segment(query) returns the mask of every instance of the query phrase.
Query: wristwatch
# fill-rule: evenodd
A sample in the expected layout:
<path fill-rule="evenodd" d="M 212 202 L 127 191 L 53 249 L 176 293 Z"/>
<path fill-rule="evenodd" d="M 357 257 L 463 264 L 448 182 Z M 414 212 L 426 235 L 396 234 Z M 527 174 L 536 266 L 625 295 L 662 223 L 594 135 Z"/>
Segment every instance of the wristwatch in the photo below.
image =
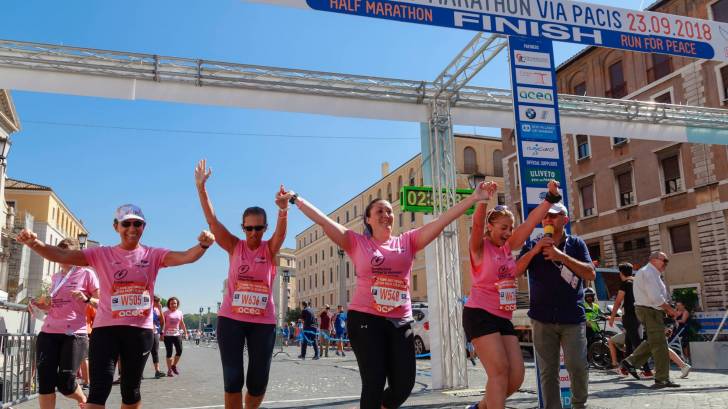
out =
<path fill-rule="evenodd" d="M 290 205 L 291 204 L 295 204 L 295 203 L 298 198 L 298 194 L 296 193 L 295 192 L 289 200 Z"/>

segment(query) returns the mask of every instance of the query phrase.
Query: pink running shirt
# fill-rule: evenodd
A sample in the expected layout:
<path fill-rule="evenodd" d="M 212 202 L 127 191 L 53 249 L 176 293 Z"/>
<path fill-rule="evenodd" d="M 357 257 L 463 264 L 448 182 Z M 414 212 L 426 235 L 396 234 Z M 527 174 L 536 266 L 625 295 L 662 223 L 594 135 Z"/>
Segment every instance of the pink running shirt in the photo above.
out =
<path fill-rule="evenodd" d="M 168 309 L 164 311 L 165 326 L 164 324 L 164 336 L 179 336 L 181 333 L 180 327 L 180 323 L 183 319 L 183 313 L 178 309 L 173 312 Z"/>
<path fill-rule="evenodd" d="M 219 314 L 220 316 L 240 321 L 255 323 L 276 324 L 275 309 L 275 304 L 272 298 L 272 288 L 276 272 L 276 267 L 268 247 L 268 241 L 262 241 L 257 249 L 249 250 L 245 240 L 240 240 L 229 259 L 229 269 L 227 284 Z"/>
<path fill-rule="evenodd" d="M 348 309 L 390 318 L 408 318 L 412 316 L 412 312 L 410 296 L 410 282 L 412 265 L 416 254 L 415 247 L 418 229 L 414 229 L 397 236 L 393 236 L 388 240 L 380 244 L 375 243 L 374 238 L 350 230 L 346 233 L 350 244 L 348 254 L 355 266 L 356 284 L 354 295 Z"/>
<path fill-rule="evenodd" d="M 72 266 L 66 275 L 59 273 L 54 274 L 51 279 L 50 293 L 51 297 L 51 305 L 42 327 L 41 331 L 47 333 L 72 335 L 73 334 L 86 334 L 86 310 L 87 304 L 74 298 L 71 293 L 77 290 L 82 292 L 89 298 L 99 287 L 99 283 L 95 273 L 89 268 Z"/>
<path fill-rule="evenodd" d="M 471 293 L 465 305 L 467 307 L 482 309 L 494 315 L 511 320 L 513 312 L 516 308 L 516 295 L 517 291 L 516 280 L 516 263 L 511 253 L 511 249 L 507 243 L 500 247 L 493 245 L 489 239 L 485 238 L 481 266 L 474 266 L 471 258 L 471 266 L 472 284 Z"/>
<path fill-rule="evenodd" d="M 82 250 L 87 261 L 96 271 L 99 279 L 100 289 L 100 298 L 97 314 L 93 328 L 122 325 L 153 329 L 152 305 L 153 301 L 155 281 L 160 268 L 164 267 L 161 262 L 169 251 L 168 249 L 154 248 L 141 245 L 135 249 L 130 251 L 116 246 L 111 247 L 107 246 L 89 248 Z"/>

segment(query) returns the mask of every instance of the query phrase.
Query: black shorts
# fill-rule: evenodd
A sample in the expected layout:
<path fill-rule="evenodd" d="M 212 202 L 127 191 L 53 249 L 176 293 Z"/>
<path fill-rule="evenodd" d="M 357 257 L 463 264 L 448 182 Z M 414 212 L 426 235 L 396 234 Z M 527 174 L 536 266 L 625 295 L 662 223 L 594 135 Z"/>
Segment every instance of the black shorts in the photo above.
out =
<path fill-rule="evenodd" d="M 469 342 L 476 338 L 495 333 L 499 333 L 503 336 L 516 336 L 517 334 L 511 321 L 505 318 L 499 317 L 479 308 L 464 307 L 463 314 L 463 325 L 466 335 L 466 337 Z"/>

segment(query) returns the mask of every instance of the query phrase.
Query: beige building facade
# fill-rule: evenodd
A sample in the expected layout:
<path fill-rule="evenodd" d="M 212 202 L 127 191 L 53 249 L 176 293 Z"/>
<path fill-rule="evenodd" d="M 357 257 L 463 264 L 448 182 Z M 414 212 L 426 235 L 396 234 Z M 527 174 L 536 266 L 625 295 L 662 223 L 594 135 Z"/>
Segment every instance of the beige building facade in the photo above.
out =
<path fill-rule="evenodd" d="M 313 225 L 296 235 L 296 246 L 297 276 L 294 282 L 297 302 L 309 301 L 314 308 L 320 308 L 329 303 L 333 308 L 340 303 L 339 282 L 341 276 L 345 281 L 346 294 L 342 298 L 349 302 L 354 292 L 356 271 L 348 256 L 339 250 L 337 246 L 323 234 L 323 230 L 317 225 Z M 423 213 L 402 212 L 399 203 L 399 193 L 404 185 L 423 186 L 421 155 L 419 154 L 390 172 L 386 163 L 382 167 L 382 178 L 347 201 L 330 213 L 330 217 L 348 228 L 360 233 L 364 231 L 363 218 L 365 208 L 374 198 L 383 198 L 392 203 L 394 214 L 393 234 L 397 235 L 423 225 Z M 468 135 L 455 135 L 455 158 L 458 181 L 458 188 L 469 188 L 468 177 L 476 175 L 488 181 L 495 181 L 502 187 L 502 154 L 500 138 Z M 462 280 L 465 295 L 469 293 L 471 279 L 467 244 L 472 223 L 469 215 L 457 219 Z M 419 251 L 413 265 L 410 290 L 413 302 L 427 302 L 427 283 L 425 269 L 424 251 Z M 498 200 L 505 203 L 505 195 L 493 199 L 489 206 L 494 206 Z"/>
<path fill-rule="evenodd" d="M 5 201 L 5 184 L 7 164 L 7 158 L 3 157 L 0 161 L 0 261 L 0 300 L 8 300 L 8 285 L 10 270 L 9 266 L 13 241 L 12 236 L 14 221 L 13 209 L 8 207 Z M 9 91 L 0 89 L 0 144 L 10 143 L 11 135 L 20 130 L 20 123 L 19 118 Z M 5 155 L 0 151 L 0 157 Z"/>
<path fill-rule="evenodd" d="M 728 306 L 728 233 L 726 220 L 728 213 L 728 150 L 726 146 L 640 140 L 638 135 L 624 135 L 618 139 L 594 135 L 575 135 L 563 134 L 562 138 L 569 193 L 569 207 L 573 231 L 587 241 L 592 256 L 604 267 L 615 267 L 619 262 L 628 261 L 640 266 L 645 264 L 651 251 L 660 250 L 668 254 L 670 261 L 664 278 L 671 289 L 694 288 L 699 295 L 699 307 L 705 310 L 721 309 Z M 628 99 L 674 104 L 725 108 L 728 103 L 728 64 L 717 62 L 591 47 L 584 50 L 560 66 L 557 75 L 559 93 Z M 650 10 L 705 19 L 728 21 L 728 0 L 666 0 L 653 3 Z M 518 207 L 520 199 L 517 162 L 513 131 L 503 129 L 503 140 L 505 179 L 508 203 Z"/>
<path fill-rule="evenodd" d="M 16 220 L 28 220 L 32 217 L 32 229 L 41 241 L 53 245 L 65 238 L 78 238 L 79 234 L 89 235 L 87 231 L 80 220 L 69 209 L 50 187 L 8 178 L 6 182 L 5 199 L 9 207 L 14 208 Z M 61 268 L 59 264 L 44 259 L 33 252 L 29 257 L 28 274 L 24 277 L 18 273 L 17 283 L 9 284 L 9 288 L 18 296 L 15 300 L 19 302 L 26 297 L 37 297 L 45 286 L 49 286 L 51 276 Z"/>

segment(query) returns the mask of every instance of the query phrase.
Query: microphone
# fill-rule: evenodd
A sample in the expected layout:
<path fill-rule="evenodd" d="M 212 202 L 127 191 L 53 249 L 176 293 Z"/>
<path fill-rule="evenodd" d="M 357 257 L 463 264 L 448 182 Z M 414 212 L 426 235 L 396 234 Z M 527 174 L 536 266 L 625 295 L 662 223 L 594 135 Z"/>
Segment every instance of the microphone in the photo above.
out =
<path fill-rule="evenodd" d="M 544 237 L 547 237 L 552 238 L 553 236 L 554 230 L 554 226 L 552 225 L 547 225 L 545 226 L 544 227 Z"/>

